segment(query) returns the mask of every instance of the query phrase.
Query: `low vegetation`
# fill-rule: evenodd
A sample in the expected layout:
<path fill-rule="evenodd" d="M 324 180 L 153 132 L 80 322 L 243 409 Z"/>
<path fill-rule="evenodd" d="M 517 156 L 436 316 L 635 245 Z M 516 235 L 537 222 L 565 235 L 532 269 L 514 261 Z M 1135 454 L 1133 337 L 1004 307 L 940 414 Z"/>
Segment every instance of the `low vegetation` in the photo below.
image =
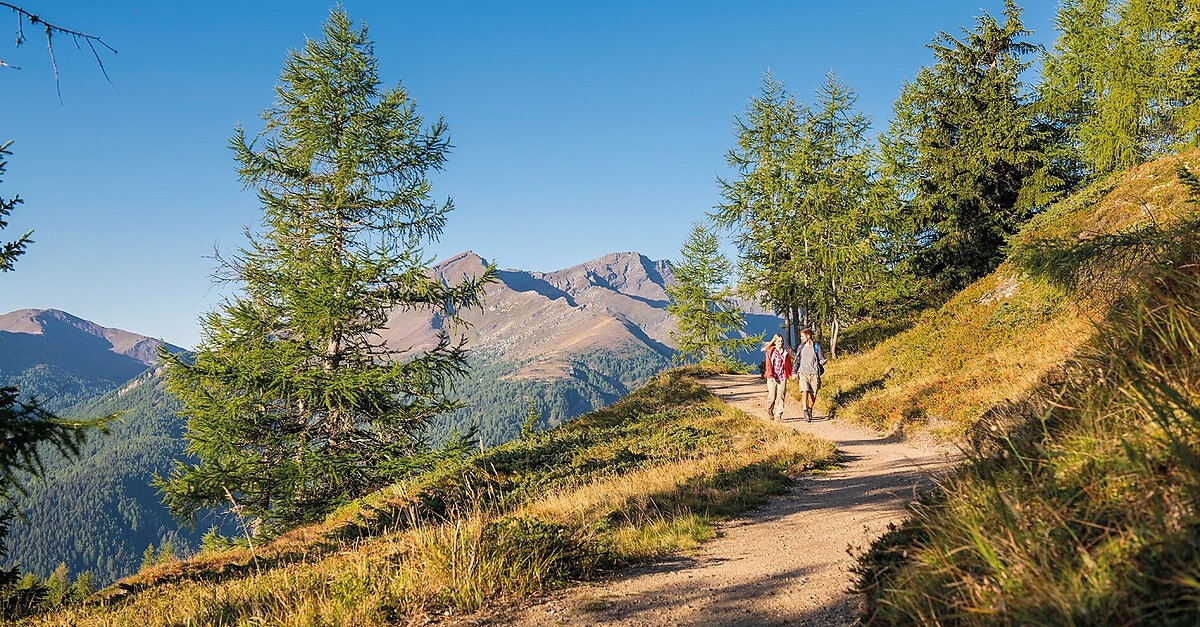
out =
<path fill-rule="evenodd" d="M 109 625 L 131 623 L 152 625 L 254 623 L 285 625 L 330 624 L 394 624 L 427 616 L 463 613 L 595 575 L 619 566 L 689 548 L 714 535 L 714 522 L 759 504 L 765 496 L 784 490 L 793 473 L 834 463 L 833 447 L 780 425 L 756 419 L 717 400 L 696 381 L 708 371 L 694 367 L 667 371 L 616 404 L 567 423 L 458 460 L 449 460 L 433 471 L 359 499 L 331 514 L 324 523 L 297 529 L 265 544 L 212 551 L 188 560 L 156 565 L 99 593 L 85 606 L 31 620 L 31 624 Z"/>
<path fill-rule="evenodd" d="M 1140 167 L 1032 223 L 1013 243 L 1009 266 L 1023 270 L 1022 280 L 1077 306 L 1072 309 L 1101 316 L 1070 361 L 1045 371 L 1022 395 L 990 411 L 973 434 L 972 463 L 914 506 L 912 519 L 877 542 L 860 561 L 858 587 L 867 596 L 867 624 L 919 624 L 1194 625 L 1200 622 L 1200 340 L 1200 251 L 1195 179 L 1179 167 L 1196 161 L 1196 154 Z"/>
<path fill-rule="evenodd" d="M 945 437 L 968 437 L 982 416 L 1030 396 L 1063 362 L 1086 345 L 1117 295 L 1127 290 L 1131 261 L 1122 266 L 1079 265 L 1066 250 L 1051 256 L 1047 242 L 1074 241 L 1082 245 L 1106 234 L 1126 238 L 1149 225 L 1176 225 L 1194 212 L 1186 187 L 1176 178 L 1179 165 L 1200 163 L 1196 152 L 1162 160 L 1098 182 L 1036 217 L 1010 243 L 1010 257 L 997 271 L 966 288 L 942 307 L 923 313 L 909 329 L 892 335 L 870 349 L 830 363 L 826 381 L 825 408 L 843 418 L 878 429 L 897 431 L 923 429 Z M 1052 269 L 1074 267 L 1070 275 Z M 1111 255 L 1105 264 L 1119 263 Z"/>

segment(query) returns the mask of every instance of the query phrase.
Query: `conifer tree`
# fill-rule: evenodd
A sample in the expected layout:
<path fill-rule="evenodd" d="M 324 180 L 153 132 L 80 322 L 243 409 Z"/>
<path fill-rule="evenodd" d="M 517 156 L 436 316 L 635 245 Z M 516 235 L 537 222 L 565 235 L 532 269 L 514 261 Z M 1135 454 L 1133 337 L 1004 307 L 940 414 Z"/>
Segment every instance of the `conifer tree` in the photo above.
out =
<path fill-rule="evenodd" d="M 276 91 L 276 104 L 263 112 L 264 132 L 252 141 L 239 126 L 231 142 L 242 182 L 257 190 L 263 212 L 263 230 L 217 273 L 240 286 L 240 292 L 202 320 L 202 339 L 193 359 L 168 356 L 167 388 L 181 403 L 187 420 L 187 451 L 199 461 L 175 466 L 167 478 L 158 480 L 166 504 L 178 515 L 227 506 L 272 530 L 319 517 L 338 505 L 419 469 L 428 446 L 421 435 L 431 417 L 456 407 L 446 386 L 465 369 L 464 346 L 443 332 L 436 348 L 408 355 L 386 347 L 379 334 L 394 308 L 431 310 L 453 326 L 463 308 L 477 305 L 492 271 L 447 286 L 430 275 L 421 247 L 439 237 L 453 204 L 432 200 L 428 173 L 442 169 L 451 145 L 441 118 L 427 127 L 404 88 L 381 89 L 374 50 L 364 27 L 355 27 L 342 9 L 334 9 L 323 29 L 323 39 L 314 39 L 288 55 Z"/>
<path fill-rule="evenodd" d="M 734 366 L 736 353 L 756 345 L 762 339 L 756 336 L 747 337 L 735 335 L 744 328 L 742 313 L 729 285 L 733 267 L 720 250 L 720 241 L 716 233 L 698 221 L 680 251 L 682 261 L 673 268 L 677 283 L 666 288 L 669 297 L 668 312 L 676 318 L 676 331 L 671 333 L 678 345 L 676 361 L 688 361 L 725 366 Z"/>
<path fill-rule="evenodd" d="M 732 230 L 739 253 L 738 271 L 742 292 L 768 305 L 785 320 L 789 346 L 793 345 L 799 329 L 807 323 L 808 305 L 802 279 L 803 275 L 796 266 L 801 260 L 802 241 L 795 236 L 792 226 L 808 222 L 799 212 L 800 184 L 791 169 L 798 148 L 797 139 L 807 111 L 785 88 L 768 73 L 763 78 L 759 95 L 752 97 L 743 115 L 735 118 L 737 130 L 736 145 L 726 153 L 726 163 L 736 171 L 732 179 L 718 178 L 722 200 L 710 215 L 717 226 Z"/>
<path fill-rule="evenodd" d="M 60 562 L 45 581 L 45 595 L 44 606 L 49 609 L 59 608 L 70 601 L 70 593 L 71 589 L 68 570 L 65 563 Z"/>
<path fill-rule="evenodd" d="M 69 595 L 69 603 L 73 605 L 78 605 L 84 602 L 95 590 L 95 586 L 94 579 L 90 571 L 85 570 L 78 575 L 71 587 Z"/>
<path fill-rule="evenodd" d="M 878 300 L 878 293 L 889 275 L 883 263 L 882 240 L 889 236 L 882 205 L 877 199 L 873 152 L 866 134 L 870 124 L 866 116 L 855 109 L 858 94 L 832 74 L 828 74 L 799 132 L 799 147 L 793 154 L 789 167 L 799 184 L 798 202 L 800 221 L 788 226 L 801 243 L 797 271 L 802 273 L 811 326 L 829 328 L 830 356 L 836 356 L 838 335 L 842 327 L 865 313 L 868 307 Z"/>
<path fill-rule="evenodd" d="M 888 169 L 911 216 L 910 225 L 922 245 L 913 267 L 951 292 L 990 272 L 1002 260 L 1004 242 L 1039 209 L 1055 199 L 1067 183 L 1049 155 L 1054 134 L 1040 123 L 1036 103 L 1021 77 L 1030 64 L 1025 58 L 1035 51 L 1020 20 L 1020 7 L 1007 0 L 1003 25 L 987 14 L 977 18 L 974 30 L 965 30 L 962 39 L 941 32 L 931 45 L 936 61 L 920 70 L 913 81 L 904 85 L 895 106 L 895 115 L 883 143 Z"/>
<path fill-rule="evenodd" d="M 904 232 L 888 225 L 890 204 L 881 196 L 874 152 L 866 135 L 870 121 L 855 108 L 857 94 L 831 73 L 822 85 L 812 106 L 798 102 L 768 75 L 763 84 L 762 94 L 752 100 L 744 118 L 738 120 L 738 147 L 728 153 L 727 160 L 738 172 L 737 180 L 721 181 L 723 201 L 712 216 L 718 225 L 735 229 L 740 257 L 739 269 L 745 291 L 772 305 L 794 335 L 803 327 L 824 325 L 829 328 L 834 355 L 839 329 L 883 300 L 898 298 L 899 273 L 886 263 L 892 239 Z"/>
<path fill-rule="evenodd" d="M 1103 176 L 1200 142 L 1200 6 L 1172 0 L 1066 0 L 1059 5 L 1057 20 L 1060 29 L 1051 53 L 1045 56 L 1040 91 L 1050 113 L 1066 122 L 1071 145 L 1092 174 Z"/>

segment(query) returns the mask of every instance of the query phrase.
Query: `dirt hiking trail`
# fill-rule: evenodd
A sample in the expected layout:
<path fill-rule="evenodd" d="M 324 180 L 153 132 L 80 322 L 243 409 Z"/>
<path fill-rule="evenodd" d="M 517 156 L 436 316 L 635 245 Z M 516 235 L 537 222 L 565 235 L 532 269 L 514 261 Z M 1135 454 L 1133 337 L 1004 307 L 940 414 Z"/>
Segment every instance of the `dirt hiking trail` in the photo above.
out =
<path fill-rule="evenodd" d="M 784 423 L 835 443 L 846 463 L 832 472 L 803 476 L 789 492 L 740 518 L 719 525 L 719 537 L 693 553 L 624 571 L 612 579 L 580 585 L 552 595 L 518 611 L 473 623 L 527 625 L 618 625 L 623 626 L 698 625 L 850 625 L 855 622 L 860 600 L 848 592 L 853 580 L 854 557 L 885 531 L 889 523 L 901 521 L 917 487 L 948 466 L 954 451 L 881 438 L 876 434 L 817 415 L 811 424 L 803 419 L 799 402 L 789 396 Z M 719 375 L 700 380 L 717 396 L 748 413 L 766 419 L 762 378 L 751 375 Z"/>

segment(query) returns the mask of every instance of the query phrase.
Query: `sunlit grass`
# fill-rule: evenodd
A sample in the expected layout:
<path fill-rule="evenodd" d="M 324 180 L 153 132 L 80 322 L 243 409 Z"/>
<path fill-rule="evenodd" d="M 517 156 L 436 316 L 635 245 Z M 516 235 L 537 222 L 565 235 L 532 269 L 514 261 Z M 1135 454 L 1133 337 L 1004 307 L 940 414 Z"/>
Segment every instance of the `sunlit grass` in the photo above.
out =
<path fill-rule="evenodd" d="M 1107 195 L 1101 208 L 1076 207 L 1070 216 L 1109 233 L 1072 233 L 1046 219 L 1028 245 L 1046 248 L 1021 252 L 1031 271 L 1070 288 L 1069 278 L 1086 277 L 1071 292 L 1079 303 L 1104 307 L 1104 316 L 1070 360 L 1045 376 L 1024 396 L 991 412 L 974 435 L 972 461 L 914 507 L 912 519 L 877 542 L 859 564 L 860 588 L 868 597 L 866 624 L 1053 625 L 1200 625 L 1200 383 L 1200 221 L 1175 180 L 1175 158 L 1133 170 Z M 1155 215 L 1149 227 L 1136 225 L 1125 210 Z M 1072 260 L 1071 264 L 1041 263 L 1041 259 Z"/>
<path fill-rule="evenodd" d="M 787 488 L 793 473 L 834 463 L 834 448 L 783 426 L 756 419 L 719 401 L 694 380 L 706 372 L 695 368 L 667 372 L 621 402 L 545 433 L 516 441 L 404 484 L 392 486 L 334 512 L 324 524 L 299 529 L 254 549 L 236 548 L 149 569 L 101 593 L 89 606 L 33 619 L 28 624 L 127 625 L 267 624 L 272 625 L 372 625 L 420 623 L 430 616 L 459 615 L 554 588 L 627 564 L 688 550 L 715 536 L 715 524 Z"/>
<path fill-rule="evenodd" d="M 1194 210 L 1182 185 L 1176 181 L 1176 169 L 1181 162 L 1195 169 L 1200 162 L 1196 152 L 1143 166 L 1095 184 L 1035 217 L 1010 244 L 1013 253 L 1025 265 L 1009 262 L 954 297 L 941 308 L 923 313 L 912 327 L 877 344 L 872 349 L 830 362 L 817 409 L 879 430 L 923 430 L 957 439 L 971 434 L 979 420 L 992 411 L 1029 397 L 1058 368 L 1092 340 L 1096 327 L 1117 295 L 1132 290 L 1133 267 L 1095 264 L 1093 269 L 1064 276 L 1065 268 L 1054 269 L 1057 259 L 1036 253 L 1047 240 L 1087 242 L 1102 234 L 1124 232 L 1142 225 L 1176 223 Z M 1031 273 L 1028 268 L 1041 263 L 1047 271 Z"/>

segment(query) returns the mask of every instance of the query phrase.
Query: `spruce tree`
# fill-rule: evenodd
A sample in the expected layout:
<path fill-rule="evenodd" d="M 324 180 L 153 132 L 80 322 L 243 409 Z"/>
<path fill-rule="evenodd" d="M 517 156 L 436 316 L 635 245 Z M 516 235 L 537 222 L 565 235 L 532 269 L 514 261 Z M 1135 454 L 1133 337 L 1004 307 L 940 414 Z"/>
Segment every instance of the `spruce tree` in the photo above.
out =
<path fill-rule="evenodd" d="M 722 366 L 735 366 L 735 353 L 756 345 L 762 339 L 756 336 L 747 337 L 735 335 L 744 328 L 742 313 L 729 288 L 732 266 L 720 250 L 720 241 L 716 233 L 698 221 L 680 250 L 681 260 L 673 269 L 677 283 L 666 288 L 669 297 L 668 312 L 676 318 L 676 330 L 671 334 L 678 344 L 676 362 L 691 361 Z"/>
<path fill-rule="evenodd" d="M 977 18 L 974 30 L 965 31 L 960 39 L 941 32 L 930 46 L 935 56 L 935 64 L 921 69 L 912 82 L 905 84 L 895 107 L 895 116 L 884 139 L 886 164 L 911 217 L 909 223 L 922 245 L 912 267 L 948 292 L 957 290 L 994 269 L 1002 259 L 1005 240 L 1068 185 L 1050 157 L 1054 135 L 1040 122 L 1037 104 L 1022 78 L 1036 47 L 1025 40 L 1028 35 L 1020 20 L 1020 8 L 1010 0 L 1006 2 L 1004 24 L 987 14 Z"/>
<path fill-rule="evenodd" d="M 457 407 L 448 394 L 449 380 L 465 371 L 465 347 L 443 331 L 438 344 L 427 352 L 403 352 L 386 347 L 379 334 L 394 309 L 430 310 L 453 326 L 463 308 L 477 305 L 492 271 L 448 285 L 432 277 L 422 247 L 438 238 L 453 204 L 432 199 L 429 173 L 442 169 L 451 146 L 441 118 L 427 127 L 403 87 L 381 88 L 373 47 L 364 27 L 355 27 L 342 9 L 333 10 L 322 34 L 288 55 L 276 89 L 276 104 L 262 113 L 266 128 L 254 141 L 239 126 L 231 142 L 243 184 L 257 190 L 263 213 L 263 228 L 217 272 L 240 287 L 240 292 L 202 319 L 202 339 L 193 358 L 168 356 L 167 389 L 182 402 L 188 452 L 199 461 L 179 464 L 158 484 L 171 511 L 186 516 L 207 508 L 229 508 L 272 530 L 317 518 L 342 503 L 420 469 L 426 446 L 422 433 L 431 417 Z"/>

